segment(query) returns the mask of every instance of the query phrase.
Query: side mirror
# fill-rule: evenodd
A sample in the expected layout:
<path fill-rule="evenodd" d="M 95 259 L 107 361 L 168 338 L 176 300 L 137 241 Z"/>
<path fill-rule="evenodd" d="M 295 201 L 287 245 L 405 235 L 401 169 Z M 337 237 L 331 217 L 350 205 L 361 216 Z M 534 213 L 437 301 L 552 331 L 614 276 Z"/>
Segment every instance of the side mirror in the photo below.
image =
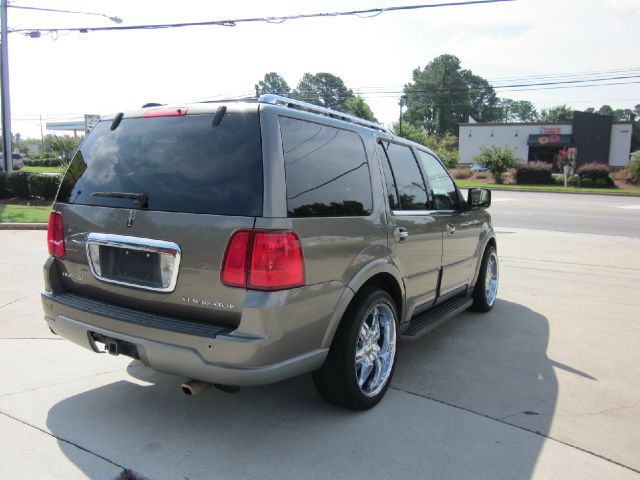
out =
<path fill-rule="evenodd" d="M 491 204 L 491 191 L 487 189 L 481 188 L 470 188 L 468 191 L 467 206 L 468 204 L 469 209 L 484 209 L 488 208 Z"/>

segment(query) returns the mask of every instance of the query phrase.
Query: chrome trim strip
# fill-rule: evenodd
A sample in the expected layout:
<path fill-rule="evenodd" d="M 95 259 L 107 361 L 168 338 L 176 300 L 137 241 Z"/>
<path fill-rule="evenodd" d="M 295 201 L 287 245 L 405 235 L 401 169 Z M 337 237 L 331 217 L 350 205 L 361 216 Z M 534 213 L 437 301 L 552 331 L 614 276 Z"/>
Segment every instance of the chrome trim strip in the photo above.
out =
<path fill-rule="evenodd" d="M 409 279 L 414 278 L 418 276 L 425 275 L 431 273 L 436 272 L 440 270 L 440 268 L 436 268 L 428 270 L 427 270 L 414 273 L 411 274 L 403 277 L 406 279 Z"/>
<path fill-rule="evenodd" d="M 392 214 L 395 216 L 414 216 L 433 215 L 439 212 L 436 210 L 392 210 Z"/>
<path fill-rule="evenodd" d="M 99 280 L 107 283 L 153 291 L 167 293 L 174 291 L 177 283 L 181 258 L 181 249 L 177 243 L 153 239 L 110 234 L 94 233 L 89 233 L 87 237 L 85 248 L 88 261 L 92 274 Z M 154 287 L 133 283 L 119 281 L 104 277 L 96 271 L 90 250 L 90 245 L 104 246 L 149 252 L 173 257 L 173 261 L 171 265 L 171 276 L 169 284 L 165 287 Z"/>

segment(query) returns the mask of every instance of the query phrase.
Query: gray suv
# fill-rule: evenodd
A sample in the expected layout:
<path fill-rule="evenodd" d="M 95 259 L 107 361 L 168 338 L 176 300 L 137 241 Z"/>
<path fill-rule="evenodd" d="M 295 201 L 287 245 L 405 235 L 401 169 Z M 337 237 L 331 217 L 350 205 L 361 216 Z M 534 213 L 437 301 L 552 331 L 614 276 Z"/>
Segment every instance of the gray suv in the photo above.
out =
<path fill-rule="evenodd" d="M 490 191 L 471 188 L 465 200 L 439 159 L 425 147 L 395 136 L 381 126 L 346 114 L 269 94 L 256 100 L 190 104 L 185 106 L 153 106 L 101 119 L 82 144 L 67 169 L 51 213 L 48 233 L 49 257 L 44 267 L 45 287 L 42 297 L 46 321 L 53 332 L 93 351 L 128 355 L 159 371 L 188 377 L 182 389 L 191 394 L 212 383 L 226 390 L 271 383 L 311 371 L 320 396 L 334 404 L 355 409 L 371 408 L 383 397 L 393 377 L 399 338 L 416 339 L 455 314 L 470 308 L 487 312 L 495 303 L 498 280 L 496 242 L 489 214 Z"/>

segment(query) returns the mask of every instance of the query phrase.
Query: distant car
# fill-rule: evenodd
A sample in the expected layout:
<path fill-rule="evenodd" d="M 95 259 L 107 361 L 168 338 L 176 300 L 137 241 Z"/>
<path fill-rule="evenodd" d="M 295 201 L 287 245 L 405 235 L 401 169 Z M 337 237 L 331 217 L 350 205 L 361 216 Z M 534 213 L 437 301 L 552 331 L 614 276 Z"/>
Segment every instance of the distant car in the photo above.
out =
<path fill-rule="evenodd" d="M 22 155 L 18 153 L 14 153 L 13 152 L 12 157 L 13 170 L 18 170 L 22 168 L 23 166 L 23 155 Z"/>
<path fill-rule="evenodd" d="M 476 163 L 472 165 L 471 170 L 479 172 L 482 172 L 487 170 L 487 168 L 477 163 Z"/>

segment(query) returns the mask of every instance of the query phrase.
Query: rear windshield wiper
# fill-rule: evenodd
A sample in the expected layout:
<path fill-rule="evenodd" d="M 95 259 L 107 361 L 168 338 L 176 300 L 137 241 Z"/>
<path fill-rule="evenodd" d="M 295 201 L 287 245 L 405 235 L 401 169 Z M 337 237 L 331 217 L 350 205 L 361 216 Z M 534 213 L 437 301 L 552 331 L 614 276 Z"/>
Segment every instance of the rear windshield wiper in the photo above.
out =
<path fill-rule="evenodd" d="M 148 196 L 144 193 L 139 193 L 117 192 L 92 192 L 90 196 L 101 197 L 120 198 L 134 200 L 135 202 L 140 204 L 141 208 L 145 208 L 148 207 Z"/>

